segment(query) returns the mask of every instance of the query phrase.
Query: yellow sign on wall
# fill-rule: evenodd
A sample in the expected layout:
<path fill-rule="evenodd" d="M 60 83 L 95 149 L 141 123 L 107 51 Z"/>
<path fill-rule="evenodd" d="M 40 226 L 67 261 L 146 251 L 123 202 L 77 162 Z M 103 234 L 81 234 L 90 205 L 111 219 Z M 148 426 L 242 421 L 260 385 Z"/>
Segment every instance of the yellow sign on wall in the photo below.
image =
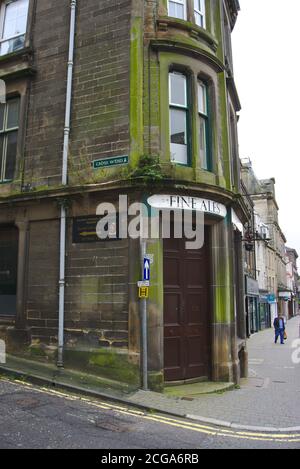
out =
<path fill-rule="evenodd" d="M 142 299 L 148 299 L 149 297 L 149 287 L 142 287 L 140 288 L 139 289 L 139 298 Z"/>

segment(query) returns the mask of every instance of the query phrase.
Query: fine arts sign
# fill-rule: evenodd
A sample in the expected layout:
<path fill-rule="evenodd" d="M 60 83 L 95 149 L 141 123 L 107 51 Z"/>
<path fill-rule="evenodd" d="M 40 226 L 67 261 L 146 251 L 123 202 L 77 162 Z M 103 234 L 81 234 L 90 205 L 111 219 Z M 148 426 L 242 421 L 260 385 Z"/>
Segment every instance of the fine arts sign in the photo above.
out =
<path fill-rule="evenodd" d="M 227 214 L 227 209 L 224 205 L 214 201 L 206 199 L 188 196 L 174 195 L 155 195 L 148 198 L 148 204 L 152 207 L 157 209 L 176 210 L 183 210 L 200 211 L 208 214 L 225 218 Z"/>

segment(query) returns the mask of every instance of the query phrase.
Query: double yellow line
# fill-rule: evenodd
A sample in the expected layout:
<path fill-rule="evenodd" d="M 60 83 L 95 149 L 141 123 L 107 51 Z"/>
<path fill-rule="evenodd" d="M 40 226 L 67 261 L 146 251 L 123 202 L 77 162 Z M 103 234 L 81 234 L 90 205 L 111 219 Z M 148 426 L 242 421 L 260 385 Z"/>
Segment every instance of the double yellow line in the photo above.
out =
<path fill-rule="evenodd" d="M 59 391 L 54 390 L 44 387 L 36 387 L 28 383 L 18 380 L 14 380 L 13 382 L 32 388 L 34 391 L 62 398 L 71 401 L 83 402 L 96 408 L 103 410 L 115 411 L 121 414 L 140 418 L 146 420 L 203 434 L 210 436 L 228 438 L 266 442 L 295 443 L 300 443 L 300 434 L 294 434 L 290 433 L 284 434 L 264 433 L 266 432 L 260 433 L 244 431 L 236 431 L 202 424 L 194 423 L 188 420 L 184 420 L 165 416 L 158 414 L 150 414 L 142 411 L 136 410 L 115 404 L 111 404 L 104 402 L 84 397 L 72 395 Z"/>

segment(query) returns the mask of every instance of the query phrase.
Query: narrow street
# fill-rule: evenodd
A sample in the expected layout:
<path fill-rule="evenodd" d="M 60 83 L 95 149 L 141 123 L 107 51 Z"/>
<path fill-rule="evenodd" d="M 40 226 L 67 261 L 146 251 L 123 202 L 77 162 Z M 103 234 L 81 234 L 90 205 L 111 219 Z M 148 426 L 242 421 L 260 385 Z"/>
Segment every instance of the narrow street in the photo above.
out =
<path fill-rule="evenodd" d="M 97 464 L 146 463 L 143 459 L 127 460 L 125 455 L 134 450 L 187 450 L 188 454 L 203 449 L 300 449 L 300 238 L 294 205 L 298 199 L 300 169 L 297 110 L 300 99 L 298 51 L 300 0 L 290 0 L 288 9 L 278 0 L 28 0 L 0 0 L 0 449 L 96 449 Z M 288 87 L 279 87 L 273 70 L 279 59 Z M 279 89 L 284 92 L 284 110 L 289 119 L 278 119 Z M 103 461 L 98 457 L 116 449 L 126 458 Z M 198 460 L 153 460 L 149 463 L 202 463 Z"/>
<path fill-rule="evenodd" d="M 278 433 L 238 430 L 228 429 L 156 412 L 149 413 L 121 404 L 88 398 L 49 388 L 35 386 L 19 381 L 11 381 L 3 377 L 0 383 L 1 428 L 0 433 L 0 448 L 44 448 L 135 449 L 186 449 L 257 448 L 300 448 L 300 432 L 294 431 Z M 249 343 L 250 357 L 250 379 L 240 389 L 219 395 L 206 395 L 192 401 L 180 401 L 187 412 L 232 421 L 242 424 L 281 426 L 287 428 L 299 425 L 300 376 L 298 364 L 292 362 L 293 345 L 299 326 L 299 318 L 295 318 L 287 324 L 290 338 L 284 346 L 273 344 L 273 330 L 267 330 L 252 337 Z M 158 403 L 159 395 L 152 392 L 153 405 Z M 164 410 L 172 412 L 172 399 L 167 399 L 169 407 Z M 274 413 L 274 407 L 281 410 Z M 178 401 L 174 401 L 174 405 L 178 405 Z"/>
<path fill-rule="evenodd" d="M 1 426 L 0 439 L 0 449 L 14 448 L 22 449 L 26 448 L 67 449 L 184 449 L 282 448 L 300 448 L 300 434 L 282 435 L 269 435 L 224 430 L 213 426 L 197 424 L 188 420 L 178 419 L 167 415 L 149 414 L 110 403 L 91 400 L 33 386 L 26 384 L 10 382 L 4 379 L 0 383 Z"/>

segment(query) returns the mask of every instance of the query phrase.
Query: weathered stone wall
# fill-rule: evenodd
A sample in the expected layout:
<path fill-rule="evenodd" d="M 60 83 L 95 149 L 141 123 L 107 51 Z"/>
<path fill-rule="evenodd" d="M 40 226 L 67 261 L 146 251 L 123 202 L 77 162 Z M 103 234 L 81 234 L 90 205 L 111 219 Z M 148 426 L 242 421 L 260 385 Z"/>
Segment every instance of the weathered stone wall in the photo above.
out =
<path fill-rule="evenodd" d="M 72 244 L 72 234 L 70 225 L 68 250 L 67 254 L 66 301 L 65 305 L 66 309 L 66 345 L 72 347 L 115 347 L 119 348 L 128 347 L 128 240 L 84 243 L 80 244 Z"/>
<path fill-rule="evenodd" d="M 95 174 L 91 169 L 91 161 L 102 157 L 129 154 L 129 72 L 131 0 L 86 0 L 77 3 L 76 35 L 74 63 L 72 118 L 69 165 L 70 175 L 70 184 L 94 181 Z M 25 170 L 24 183 L 36 186 L 55 186 L 61 184 L 62 147 L 63 143 L 70 14 L 70 0 L 38 0 L 31 33 L 34 52 L 34 66 L 37 72 L 32 78 L 28 101 L 28 116 L 25 145 Z"/>
<path fill-rule="evenodd" d="M 59 269 L 59 220 L 32 221 L 29 226 L 28 259 L 26 278 L 27 278 L 26 291 L 26 304 L 27 328 L 29 326 L 31 341 L 39 341 L 46 344 L 57 342 L 58 320 L 58 291 Z"/>
<path fill-rule="evenodd" d="M 120 155 L 129 155 L 129 72 L 131 0 L 91 0 L 79 3 L 77 26 L 73 96 L 72 129 L 70 152 L 70 183 L 78 183 L 98 179 L 91 169 L 91 161 L 96 159 Z M 104 173 L 100 172 L 102 178 Z"/>
<path fill-rule="evenodd" d="M 34 53 L 34 66 L 37 73 L 32 77 L 28 100 L 27 126 L 25 143 L 24 182 L 33 186 L 39 186 L 58 185 L 61 180 L 62 145 L 64 132 L 64 123 L 67 63 L 70 9 L 68 0 L 39 0 L 36 4 L 36 10 L 33 21 L 31 34 Z"/>

